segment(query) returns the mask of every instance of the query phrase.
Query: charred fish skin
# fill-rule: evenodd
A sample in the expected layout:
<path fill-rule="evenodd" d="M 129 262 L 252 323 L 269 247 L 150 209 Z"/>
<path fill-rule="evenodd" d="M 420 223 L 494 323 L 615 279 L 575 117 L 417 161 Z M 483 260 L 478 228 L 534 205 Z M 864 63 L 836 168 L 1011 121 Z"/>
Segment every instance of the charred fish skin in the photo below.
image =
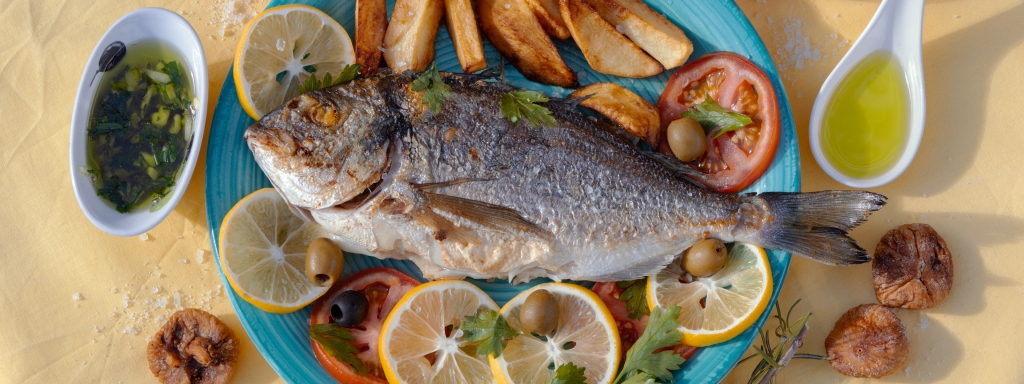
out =
<path fill-rule="evenodd" d="M 726 241 L 744 241 L 808 256 L 833 265 L 865 262 L 868 255 L 844 234 L 884 203 L 884 197 L 869 193 L 727 195 L 709 191 L 686 180 L 671 162 L 637 148 L 607 121 L 585 117 L 565 103 L 548 103 L 558 124 L 554 127 L 532 127 L 527 122 L 511 123 L 500 112 L 500 96 L 514 87 L 443 73 L 452 94 L 436 116 L 422 104 L 422 93 L 410 90 L 413 73 L 368 78 L 298 97 L 252 126 L 245 136 L 259 164 L 289 202 L 311 212 L 311 217 L 326 228 L 346 250 L 377 256 L 413 260 L 428 278 L 447 277 L 503 278 L 526 280 L 535 277 L 603 281 L 635 279 L 655 273 L 700 239 L 713 237 Z M 298 151 L 292 141 L 311 144 Z M 303 185 L 303 178 L 315 177 L 320 179 Z M 347 119 L 327 119 L 334 113 Z"/>

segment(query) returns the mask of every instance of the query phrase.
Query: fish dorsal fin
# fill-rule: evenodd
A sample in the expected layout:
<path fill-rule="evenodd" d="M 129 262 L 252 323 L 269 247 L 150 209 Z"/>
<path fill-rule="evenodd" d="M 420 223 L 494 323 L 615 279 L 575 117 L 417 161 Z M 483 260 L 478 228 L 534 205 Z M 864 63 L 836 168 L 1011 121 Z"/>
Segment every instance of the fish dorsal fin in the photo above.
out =
<path fill-rule="evenodd" d="M 506 231 L 513 229 L 534 235 L 543 238 L 550 238 L 554 235 L 538 225 L 527 220 L 518 212 L 512 209 L 497 205 L 469 199 L 419 190 L 428 201 L 431 208 L 453 214 L 493 229 Z"/>
<path fill-rule="evenodd" d="M 479 244 L 480 242 L 478 238 L 465 229 L 457 226 L 452 222 L 446 218 L 428 208 L 419 210 L 412 214 L 413 218 L 423 224 L 430 228 L 434 231 L 434 238 L 438 241 L 443 241 L 448 240 L 466 245 L 471 244 Z"/>

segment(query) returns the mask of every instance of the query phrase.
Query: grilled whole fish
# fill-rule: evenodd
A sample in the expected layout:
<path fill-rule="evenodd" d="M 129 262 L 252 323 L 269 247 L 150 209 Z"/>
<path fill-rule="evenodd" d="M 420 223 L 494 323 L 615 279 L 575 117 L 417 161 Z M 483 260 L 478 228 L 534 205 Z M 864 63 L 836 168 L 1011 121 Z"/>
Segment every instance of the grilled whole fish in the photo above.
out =
<path fill-rule="evenodd" d="M 806 193 L 720 194 L 695 185 L 684 176 L 686 167 L 661 155 L 640 150 L 610 122 L 580 115 L 569 102 L 547 102 L 558 126 L 534 127 L 525 122 L 511 123 L 500 112 L 500 95 L 515 89 L 510 86 L 447 73 L 441 76 L 452 92 L 436 116 L 423 103 L 423 93 L 410 90 L 413 73 L 400 74 L 384 74 L 301 95 L 278 108 L 247 129 L 244 136 L 259 165 L 286 201 L 305 217 L 322 225 L 347 252 L 413 261 L 428 278 L 456 277 L 499 278 L 522 281 L 537 277 L 598 281 L 628 280 L 655 274 L 698 240 L 711 237 L 727 242 L 740 241 L 786 251 L 833 265 L 863 263 L 871 259 L 846 233 L 885 203 L 885 197 L 871 192 L 837 191 Z"/>

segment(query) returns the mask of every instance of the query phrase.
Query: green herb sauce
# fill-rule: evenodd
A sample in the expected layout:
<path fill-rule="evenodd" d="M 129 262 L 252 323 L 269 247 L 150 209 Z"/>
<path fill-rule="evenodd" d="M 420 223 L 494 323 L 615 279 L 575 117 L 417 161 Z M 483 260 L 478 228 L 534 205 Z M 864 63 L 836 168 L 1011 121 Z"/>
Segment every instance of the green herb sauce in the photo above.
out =
<path fill-rule="evenodd" d="M 193 128 L 193 99 L 188 69 L 180 55 L 171 48 L 155 41 L 139 43 L 128 47 L 126 56 L 115 68 L 105 73 L 99 87 L 87 134 L 89 171 L 93 178 L 97 194 L 111 203 L 120 212 L 125 213 L 148 207 L 152 212 L 162 206 L 163 198 L 172 192 L 189 150 Z"/>

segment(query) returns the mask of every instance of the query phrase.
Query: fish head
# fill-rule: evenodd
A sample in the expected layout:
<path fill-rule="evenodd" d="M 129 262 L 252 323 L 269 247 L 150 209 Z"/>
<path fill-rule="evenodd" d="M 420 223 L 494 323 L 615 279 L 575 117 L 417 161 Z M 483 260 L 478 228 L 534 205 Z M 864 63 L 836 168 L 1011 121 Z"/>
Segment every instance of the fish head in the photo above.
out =
<path fill-rule="evenodd" d="M 348 84 L 302 94 L 269 113 L 246 130 L 244 137 L 256 161 L 281 195 L 294 207 L 310 210 L 336 206 L 358 198 L 380 182 L 389 165 L 389 149 L 393 140 L 394 115 L 375 83 L 364 81 L 356 81 Z"/>

